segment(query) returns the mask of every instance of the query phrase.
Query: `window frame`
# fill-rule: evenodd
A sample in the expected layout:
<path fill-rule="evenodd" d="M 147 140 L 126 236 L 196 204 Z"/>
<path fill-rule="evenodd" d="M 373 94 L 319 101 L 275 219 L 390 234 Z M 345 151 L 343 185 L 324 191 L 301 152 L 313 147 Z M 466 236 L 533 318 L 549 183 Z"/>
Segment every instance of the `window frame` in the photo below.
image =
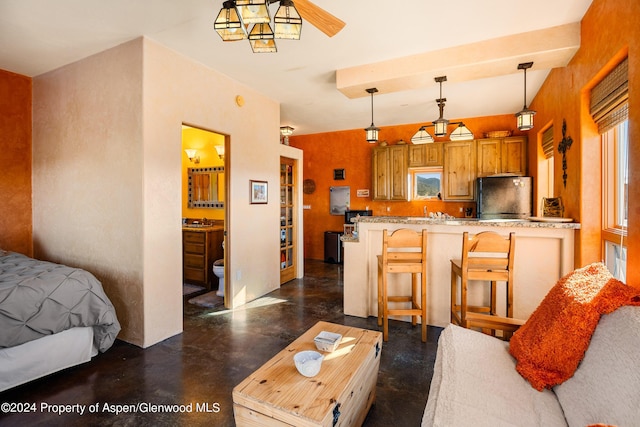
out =
<path fill-rule="evenodd" d="M 601 242 L 602 257 L 605 263 L 617 279 L 625 281 L 626 277 L 626 267 L 628 212 L 628 160 L 630 144 L 628 130 L 628 120 L 626 120 L 601 134 L 602 150 L 602 225 Z M 621 221 L 620 209 L 624 209 L 626 218 Z"/>
<path fill-rule="evenodd" d="M 438 200 L 442 200 L 443 167 L 419 167 L 410 169 L 411 200 L 421 201 Z M 417 177 L 423 174 L 431 174 L 438 175 L 439 180 L 440 184 L 438 194 L 433 196 L 419 196 L 417 193 Z"/>

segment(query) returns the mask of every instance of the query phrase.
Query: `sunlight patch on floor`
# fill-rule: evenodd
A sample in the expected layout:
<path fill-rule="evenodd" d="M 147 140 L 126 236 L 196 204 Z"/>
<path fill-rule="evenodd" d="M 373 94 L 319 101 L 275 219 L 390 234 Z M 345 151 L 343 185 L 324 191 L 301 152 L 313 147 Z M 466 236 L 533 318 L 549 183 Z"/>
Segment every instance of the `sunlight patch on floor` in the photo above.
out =
<path fill-rule="evenodd" d="M 205 316 L 216 316 L 231 313 L 236 313 L 244 311 L 255 308 L 263 307 L 277 304 L 287 302 L 287 300 L 271 297 L 262 297 L 255 300 L 234 309 L 227 309 L 210 313 Z"/>

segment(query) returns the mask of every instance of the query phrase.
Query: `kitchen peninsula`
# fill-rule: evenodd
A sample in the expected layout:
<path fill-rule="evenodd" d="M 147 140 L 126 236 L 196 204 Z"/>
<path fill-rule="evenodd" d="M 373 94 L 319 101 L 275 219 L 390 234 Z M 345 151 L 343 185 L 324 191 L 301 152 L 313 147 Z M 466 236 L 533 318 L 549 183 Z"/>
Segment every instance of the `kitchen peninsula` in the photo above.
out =
<path fill-rule="evenodd" d="M 549 222 L 516 220 L 439 219 L 417 217 L 357 217 L 351 221 L 357 222 L 357 237 L 343 238 L 344 252 L 344 314 L 361 317 L 377 316 L 377 255 L 381 254 L 382 244 L 382 231 L 386 229 L 391 232 L 400 228 L 428 231 L 427 256 L 427 306 L 428 324 L 444 328 L 450 321 L 450 260 L 461 256 L 463 231 L 475 234 L 484 231 L 493 231 L 505 236 L 512 232 L 516 234 L 514 296 L 514 318 L 527 319 L 559 278 L 572 271 L 574 267 L 574 248 L 575 230 L 580 228 L 580 223 Z M 401 275 L 392 275 L 389 280 L 389 295 L 400 294 L 396 289 L 409 289 L 410 277 Z M 487 292 L 481 292 L 487 287 L 479 286 L 469 286 L 469 304 L 478 304 Z M 505 314 L 505 300 L 504 287 L 499 284 L 497 293 L 498 313 Z"/>

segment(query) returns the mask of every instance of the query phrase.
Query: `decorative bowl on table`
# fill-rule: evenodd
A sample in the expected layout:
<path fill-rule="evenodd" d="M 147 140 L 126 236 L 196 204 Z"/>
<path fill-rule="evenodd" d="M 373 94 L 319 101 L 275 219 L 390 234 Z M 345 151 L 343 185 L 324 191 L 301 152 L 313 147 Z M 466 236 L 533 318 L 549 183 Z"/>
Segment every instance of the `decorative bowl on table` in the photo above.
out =
<path fill-rule="evenodd" d="M 294 362 L 297 369 L 303 376 L 308 377 L 314 377 L 319 373 L 324 356 L 317 352 L 309 350 L 310 351 L 303 351 L 299 352 L 294 355 Z"/>
<path fill-rule="evenodd" d="M 321 331 L 314 339 L 314 342 L 318 350 L 326 352 L 333 352 L 337 348 L 341 341 L 342 335 L 335 333 L 325 331 Z"/>

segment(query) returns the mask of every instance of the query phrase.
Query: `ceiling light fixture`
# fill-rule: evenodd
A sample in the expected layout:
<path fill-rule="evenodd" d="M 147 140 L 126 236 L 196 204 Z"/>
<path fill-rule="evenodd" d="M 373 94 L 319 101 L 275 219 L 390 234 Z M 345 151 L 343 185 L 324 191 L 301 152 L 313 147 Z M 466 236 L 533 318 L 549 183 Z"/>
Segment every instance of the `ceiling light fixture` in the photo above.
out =
<path fill-rule="evenodd" d="M 376 143 L 378 140 L 378 134 L 380 129 L 374 125 L 373 114 L 373 94 L 378 92 L 377 88 L 370 88 L 365 90 L 371 95 L 371 115 L 372 117 L 370 126 L 364 129 L 366 132 L 367 141 L 370 143 Z"/>
<path fill-rule="evenodd" d="M 281 142 L 285 145 L 289 145 L 289 141 L 288 139 L 290 135 L 292 135 L 294 128 L 290 126 L 284 126 L 280 127 L 280 132 L 283 138 Z"/>
<path fill-rule="evenodd" d="M 421 127 L 411 139 L 413 144 L 419 144 L 434 143 L 434 138 L 425 130 L 430 127 L 434 127 L 434 135 L 437 137 L 443 137 L 447 135 L 447 129 L 449 125 L 458 125 L 456 129 L 450 133 L 450 140 L 453 141 L 470 140 L 474 138 L 473 133 L 465 126 L 463 122 L 451 122 L 444 118 L 444 109 L 446 98 L 442 98 L 442 82 L 447 81 L 447 76 L 441 76 L 434 79 L 440 86 L 440 97 L 436 99 L 439 109 L 439 118 L 433 121 L 431 125 L 425 125 Z"/>
<path fill-rule="evenodd" d="M 253 53 L 277 52 L 275 39 L 284 39 L 299 40 L 302 27 L 302 19 L 292 0 L 226 0 L 214 23 L 214 27 L 223 41 L 238 41 L 248 37 Z M 280 3 L 273 20 L 273 28 L 271 24 L 271 19 L 269 11 L 269 5 L 277 1 Z"/>
<path fill-rule="evenodd" d="M 536 112 L 527 108 L 526 91 L 526 73 L 527 69 L 531 68 L 534 62 L 529 62 L 527 63 L 520 63 L 517 68 L 524 70 L 524 103 L 523 110 L 515 114 L 517 121 L 517 126 L 520 131 L 526 131 L 532 129 L 534 125 L 533 121 L 533 117 L 536 113 Z"/>

